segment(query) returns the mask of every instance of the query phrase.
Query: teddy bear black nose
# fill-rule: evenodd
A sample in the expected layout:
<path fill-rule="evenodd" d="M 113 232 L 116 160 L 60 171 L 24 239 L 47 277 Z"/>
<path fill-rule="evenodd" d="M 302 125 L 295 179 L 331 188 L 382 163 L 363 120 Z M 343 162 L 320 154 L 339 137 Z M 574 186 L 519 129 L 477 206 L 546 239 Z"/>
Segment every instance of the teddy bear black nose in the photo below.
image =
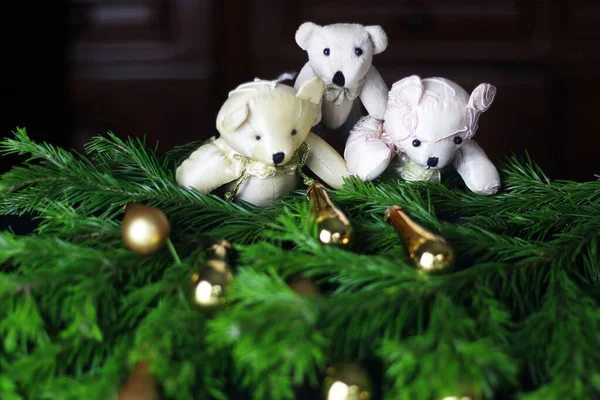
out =
<path fill-rule="evenodd" d="M 337 71 L 334 75 L 332 79 L 332 81 L 335 85 L 344 87 L 343 86 L 345 85 L 345 78 L 342 72 L 341 71 Z"/>
<path fill-rule="evenodd" d="M 439 159 L 436 157 L 429 157 L 427 161 L 427 165 L 430 167 L 434 167 L 437 166 Z"/>
<path fill-rule="evenodd" d="M 283 152 L 279 152 L 272 155 L 274 156 L 272 157 L 275 164 L 280 164 L 284 159 L 285 158 L 285 154 Z"/>

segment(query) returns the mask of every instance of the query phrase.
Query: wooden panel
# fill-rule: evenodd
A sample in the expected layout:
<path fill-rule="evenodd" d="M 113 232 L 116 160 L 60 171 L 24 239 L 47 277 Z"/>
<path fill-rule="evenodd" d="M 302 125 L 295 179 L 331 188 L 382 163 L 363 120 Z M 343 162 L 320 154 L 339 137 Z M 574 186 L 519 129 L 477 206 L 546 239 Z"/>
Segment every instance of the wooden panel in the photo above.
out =
<path fill-rule="evenodd" d="M 554 86 L 557 91 L 557 99 L 556 114 L 552 119 L 553 124 L 556 124 L 561 134 L 557 140 L 562 150 L 559 161 L 562 174 L 570 179 L 585 180 L 595 180 L 594 175 L 600 175 L 600 168 L 598 162 L 598 149 L 600 149 L 600 120 L 598 116 L 599 104 L 597 95 L 600 91 L 600 69 L 597 61 L 588 63 L 574 64 L 575 68 L 565 69 L 562 74 L 556 76 Z"/>
<path fill-rule="evenodd" d="M 91 29 L 83 33 L 81 41 L 87 44 L 102 44 L 128 42 L 159 41 L 167 42 L 173 39 L 173 27 L 170 21 L 174 7 L 165 0 L 125 1 L 117 3 L 113 1 L 101 0 L 78 0 L 79 5 L 86 8 Z"/>
<path fill-rule="evenodd" d="M 70 76 L 70 96 L 76 116 L 76 138 L 72 146 L 78 147 L 93 135 L 103 134 L 110 130 L 121 137 L 146 135 L 150 144 L 160 141 L 160 151 L 166 151 L 174 146 L 215 135 L 214 118 L 221 100 L 215 94 L 221 85 L 217 55 L 220 9 L 214 0 L 78 0 L 86 25 L 69 54 L 74 73 Z"/>
<path fill-rule="evenodd" d="M 112 66 L 116 63 L 135 62 L 149 66 L 153 64 L 178 63 L 186 65 L 195 64 L 198 68 L 200 75 L 209 73 L 210 67 L 214 63 L 215 25 L 213 21 L 214 1 L 178 0 L 129 0 L 125 1 L 103 0 L 79 0 L 79 10 L 87 24 L 86 28 L 80 35 L 70 54 L 70 59 L 78 66 L 87 71 L 95 64 L 101 64 Z"/>
<path fill-rule="evenodd" d="M 387 50 L 375 58 L 376 65 L 420 60 L 441 61 L 463 60 L 474 61 L 541 60 L 549 51 L 550 39 L 549 22 L 550 12 L 549 1 L 509 1 L 499 0 L 482 2 L 477 0 L 445 1 L 413 1 L 371 0 L 366 7 L 364 0 L 327 1 L 319 0 L 308 0 L 301 2 L 283 2 L 276 0 L 251 0 L 249 9 L 250 27 L 248 34 L 253 72 L 260 73 L 265 66 L 271 76 L 283 69 L 300 68 L 306 60 L 306 54 L 295 44 L 294 33 L 300 24 L 307 21 L 323 24 L 350 22 L 381 25 L 388 35 L 390 42 Z"/>
<path fill-rule="evenodd" d="M 600 4 L 595 0 L 570 0 L 563 5 L 556 29 L 557 45 L 555 51 L 557 62 L 562 63 L 576 61 L 583 61 L 588 62 L 592 60 L 599 61 L 600 59 L 598 49 L 600 38 L 600 31 L 597 26 L 600 26 Z"/>
<path fill-rule="evenodd" d="M 112 131 L 121 137 L 146 135 L 149 144 L 154 145 L 158 140 L 161 152 L 192 141 L 210 137 L 216 134 L 214 119 L 221 103 L 225 99 L 211 97 L 212 89 L 210 82 L 196 79 L 160 80 L 114 80 L 80 79 L 73 87 L 71 95 L 76 101 L 74 110 L 78 118 L 76 126 L 77 132 L 77 141 L 72 144 L 76 149 L 92 136 Z"/>

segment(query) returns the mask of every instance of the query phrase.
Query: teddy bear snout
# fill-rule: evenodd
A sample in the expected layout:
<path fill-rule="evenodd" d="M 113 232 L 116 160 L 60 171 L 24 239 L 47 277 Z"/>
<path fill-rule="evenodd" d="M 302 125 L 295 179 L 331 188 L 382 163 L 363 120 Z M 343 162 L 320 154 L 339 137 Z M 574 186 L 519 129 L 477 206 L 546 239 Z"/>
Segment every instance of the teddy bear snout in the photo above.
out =
<path fill-rule="evenodd" d="M 336 85 L 342 87 L 345 85 L 345 78 L 344 74 L 340 71 L 337 71 L 334 75 L 332 79 L 332 82 Z"/>
<path fill-rule="evenodd" d="M 429 157 L 427 161 L 427 166 L 430 167 L 435 167 L 438 165 L 439 159 L 438 157 Z"/>
<path fill-rule="evenodd" d="M 273 161 L 276 165 L 282 163 L 285 157 L 285 153 L 283 152 L 277 152 L 279 153 L 274 153 L 272 157 Z"/>

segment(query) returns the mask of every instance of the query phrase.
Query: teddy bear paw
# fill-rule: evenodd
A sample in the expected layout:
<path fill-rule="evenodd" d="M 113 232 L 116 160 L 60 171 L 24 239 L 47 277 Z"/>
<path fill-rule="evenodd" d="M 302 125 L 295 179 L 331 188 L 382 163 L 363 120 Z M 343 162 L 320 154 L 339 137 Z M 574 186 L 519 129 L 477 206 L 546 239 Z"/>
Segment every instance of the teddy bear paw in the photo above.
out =
<path fill-rule="evenodd" d="M 496 194 L 499 190 L 502 184 L 498 181 L 492 181 L 494 182 L 490 185 L 479 191 L 478 190 L 478 194 L 485 195 L 491 195 Z"/>

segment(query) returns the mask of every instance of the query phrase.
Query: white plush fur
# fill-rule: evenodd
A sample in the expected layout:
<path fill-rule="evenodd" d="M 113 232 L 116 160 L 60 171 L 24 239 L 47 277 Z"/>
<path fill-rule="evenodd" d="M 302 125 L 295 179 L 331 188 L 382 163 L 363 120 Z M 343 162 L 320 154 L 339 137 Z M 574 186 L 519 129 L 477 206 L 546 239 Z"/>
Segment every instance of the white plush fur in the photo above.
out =
<path fill-rule="evenodd" d="M 364 180 L 370 180 L 376 178 L 389 166 L 391 159 L 397 155 L 403 155 L 424 170 L 439 170 L 452 163 L 470 190 L 481 195 L 495 194 L 500 189 L 500 178 L 496 168 L 476 142 L 472 139 L 478 128 L 478 121 L 480 114 L 486 111 L 494 100 L 496 90 L 494 86 L 484 83 L 479 85 L 470 95 L 456 83 L 444 78 L 434 78 L 422 79 L 417 76 L 412 76 L 394 83 L 388 95 L 388 103 L 383 123 L 368 117 L 360 120 L 352 131 L 347 142 L 344 156 L 347 162 L 350 172 Z M 459 145 L 454 141 L 457 137 L 463 139 Z"/>
<path fill-rule="evenodd" d="M 365 26 L 358 24 L 335 24 L 320 26 L 311 22 L 301 24 L 295 35 L 297 44 L 308 53 L 309 61 L 304 65 L 296 80 L 295 85 L 296 89 L 317 75 L 328 85 L 332 85 L 334 76 L 338 71 L 343 74 L 345 82 L 343 88 L 355 88 L 364 77 L 364 83 L 357 94 L 369 114 L 375 118 L 382 119 L 385 112 L 385 99 L 387 95 L 388 89 L 380 74 L 372 64 L 373 56 L 382 52 L 387 48 L 388 38 L 381 26 Z M 343 125 L 348 118 L 355 100 L 346 99 L 339 106 L 324 100 L 322 106 L 322 120 L 327 128 L 336 129 Z M 358 56 L 354 51 L 358 48 L 362 50 L 362 55 Z M 331 52 L 328 56 L 323 53 L 326 48 Z"/>
<path fill-rule="evenodd" d="M 194 188 L 205 194 L 225 185 L 229 190 L 241 176 L 249 172 L 252 176 L 239 187 L 237 197 L 260 206 L 265 206 L 288 194 L 298 186 L 298 174 L 275 171 L 275 167 L 286 166 L 302 143 L 307 141 L 311 149 L 305 165 L 328 185 L 338 189 L 343 183 L 343 178 L 349 176 L 345 161 L 334 149 L 310 131 L 316 119 L 324 88 L 322 80 L 316 78 L 307 82 L 297 90 L 277 81 L 257 81 L 243 84 L 231 93 L 219 112 L 216 125 L 221 137 L 210 141 L 197 149 L 176 170 L 176 180 L 181 185 Z M 251 164 L 240 162 L 239 155 L 252 160 Z M 283 158 L 276 163 L 274 154 L 283 153 Z"/>

